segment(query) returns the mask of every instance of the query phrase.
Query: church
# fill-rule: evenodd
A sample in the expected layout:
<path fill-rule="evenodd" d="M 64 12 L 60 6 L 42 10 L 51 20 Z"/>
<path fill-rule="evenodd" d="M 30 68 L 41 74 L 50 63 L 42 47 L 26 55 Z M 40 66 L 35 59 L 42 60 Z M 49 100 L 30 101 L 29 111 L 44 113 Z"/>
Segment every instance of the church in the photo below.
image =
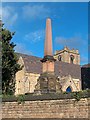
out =
<path fill-rule="evenodd" d="M 19 57 L 18 63 L 23 66 L 22 70 L 21 70 L 16 73 L 16 78 L 15 76 L 16 81 L 15 88 L 15 95 L 23 94 L 28 93 L 34 93 L 35 90 L 38 83 L 38 79 L 39 79 L 42 73 L 47 72 L 53 72 L 57 78 L 57 84 L 55 90 L 58 92 L 70 92 L 79 91 L 82 89 L 81 76 L 80 58 L 80 56 L 79 51 L 74 49 L 70 49 L 66 46 L 61 50 L 56 50 L 54 54 L 52 54 L 52 33 L 51 24 L 51 20 L 48 18 L 46 21 L 46 33 L 45 44 L 44 53 L 44 57 L 43 59 L 38 57 L 24 54 L 18 53 L 17 52 L 18 59 Z M 45 81 L 43 83 L 45 86 Z M 48 60 L 49 59 L 54 59 L 52 60 Z M 47 58 L 47 56 L 49 56 L 48 59 Z M 60 91 L 59 89 L 60 87 Z"/>

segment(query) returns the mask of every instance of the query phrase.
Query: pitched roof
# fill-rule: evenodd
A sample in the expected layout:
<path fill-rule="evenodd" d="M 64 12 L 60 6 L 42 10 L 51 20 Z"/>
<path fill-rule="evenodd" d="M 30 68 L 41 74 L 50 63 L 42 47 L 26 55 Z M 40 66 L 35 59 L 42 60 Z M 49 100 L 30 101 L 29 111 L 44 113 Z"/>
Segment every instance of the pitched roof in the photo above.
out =
<path fill-rule="evenodd" d="M 43 58 L 41 58 L 34 56 L 24 54 L 18 53 L 17 54 L 17 55 L 22 57 L 23 59 L 26 71 L 30 73 L 35 73 L 40 74 L 42 71 L 42 63 L 39 61 Z"/>
<path fill-rule="evenodd" d="M 90 68 L 90 63 L 86 64 L 81 67 L 86 68 Z"/>
<path fill-rule="evenodd" d="M 78 78 L 81 79 L 81 70 L 80 65 L 76 65 L 76 64 L 69 63 L 58 61 L 56 61 L 55 64 L 55 72 L 56 74 L 62 76 L 60 77 L 70 75 L 74 78 Z"/>
<path fill-rule="evenodd" d="M 65 63 L 67 62 L 56 61 L 55 64 L 55 74 L 62 77 L 63 76 L 71 75 L 74 79 L 75 78 L 81 79 L 81 70 L 80 65 Z M 41 74 L 42 72 L 42 63 L 39 61 L 43 58 L 41 58 L 34 56 L 22 54 L 18 53 L 18 55 L 22 57 L 25 65 L 26 71 L 30 73 L 34 73 Z"/>

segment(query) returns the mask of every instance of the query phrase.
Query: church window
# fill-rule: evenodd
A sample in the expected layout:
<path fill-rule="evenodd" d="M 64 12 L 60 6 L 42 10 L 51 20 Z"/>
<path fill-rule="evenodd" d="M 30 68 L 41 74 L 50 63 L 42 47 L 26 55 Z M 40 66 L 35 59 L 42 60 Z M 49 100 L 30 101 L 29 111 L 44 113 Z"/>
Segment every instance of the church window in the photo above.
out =
<path fill-rule="evenodd" d="M 66 89 L 66 92 L 72 92 L 72 90 L 70 86 Z"/>
<path fill-rule="evenodd" d="M 59 61 L 61 61 L 61 55 L 59 55 L 58 58 Z"/>
<path fill-rule="evenodd" d="M 72 55 L 70 55 L 70 61 L 72 64 L 74 60 L 74 56 Z"/>

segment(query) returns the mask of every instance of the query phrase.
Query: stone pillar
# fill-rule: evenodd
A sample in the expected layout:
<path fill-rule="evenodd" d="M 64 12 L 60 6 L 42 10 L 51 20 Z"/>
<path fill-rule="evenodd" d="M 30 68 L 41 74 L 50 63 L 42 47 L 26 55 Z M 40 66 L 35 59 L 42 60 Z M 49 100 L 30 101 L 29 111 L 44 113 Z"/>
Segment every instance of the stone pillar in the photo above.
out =
<path fill-rule="evenodd" d="M 52 32 L 51 23 L 51 19 L 48 18 L 46 21 L 46 32 L 45 43 L 44 52 L 44 56 L 50 55 L 51 57 L 53 55 L 52 52 L 53 54 L 52 49 Z"/>
<path fill-rule="evenodd" d="M 53 56 L 52 41 L 52 34 L 51 21 L 52 20 L 48 19 L 46 21 L 46 33 L 45 42 L 44 53 L 44 57 L 41 61 L 43 65 L 42 72 L 42 73 L 39 78 L 37 82 L 37 84 L 35 88 L 35 92 L 37 93 L 41 92 L 39 93 L 52 93 L 56 92 L 56 86 L 57 76 L 55 76 L 54 71 L 54 64 L 55 60 Z"/>
<path fill-rule="evenodd" d="M 53 54 L 52 41 L 52 30 L 51 23 L 51 19 L 48 18 L 46 21 L 46 33 L 45 40 L 44 53 L 44 58 L 40 61 L 43 63 L 43 67 L 42 71 L 43 73 L 46 72 L 54 72 L 54 64 L 55 58 L 54 60 Z"/>

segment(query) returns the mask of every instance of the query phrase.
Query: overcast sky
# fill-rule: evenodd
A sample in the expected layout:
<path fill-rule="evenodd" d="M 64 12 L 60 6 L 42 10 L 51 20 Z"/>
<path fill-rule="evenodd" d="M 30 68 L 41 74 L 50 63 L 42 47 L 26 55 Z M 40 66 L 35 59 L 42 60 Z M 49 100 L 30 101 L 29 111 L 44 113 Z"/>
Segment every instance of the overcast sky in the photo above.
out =
<path fill-rule="evenodd" d="M 13 32 L 14 30 L 16 33 L 13 38 L 12 41 L 17 45 L 15 49 L 17 53 L 18 52 L 23 53 L 40 57 L 43 57 L 44 51 L 45 30 L 46 18 L 51 18 L 52 22 L 52 26 L 53 46 L 53 52 L 55 52 L 55 50 L 59 50 L 63 49 L 64 46 L 68 46 L 70 49 L 75 48 L 73 49 L 78 49 L 81 56 L 81 64 L 86 64 L 88 61 L 88 3 L 84 2 L 71 2 L 47 2 L 39 2 L 35 3 L 35 2 L 12 2 L 7 3 L 3 3 L 0 12 L 2 11 L 2 18 L 6 28 Z"/>

